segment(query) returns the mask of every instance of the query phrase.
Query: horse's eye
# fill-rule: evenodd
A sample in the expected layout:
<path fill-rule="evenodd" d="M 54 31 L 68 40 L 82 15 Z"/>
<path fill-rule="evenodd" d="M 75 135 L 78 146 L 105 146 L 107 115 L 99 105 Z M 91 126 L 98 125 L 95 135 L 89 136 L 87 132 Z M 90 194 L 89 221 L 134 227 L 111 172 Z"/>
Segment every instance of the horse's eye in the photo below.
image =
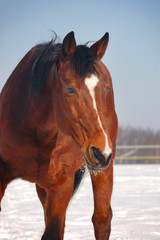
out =
<path fill-rule="evenodd" d="M 66 87 L 66 90 L 68 94 L 75 94 L 76 92 L 76 88 L 73 86 L 70 86 Z"/>
<path fill-rule="evenodd" d="M 106 89 L 105 93 L 107 94 L 110 90 L 111 88 L 108 86 Z"/>

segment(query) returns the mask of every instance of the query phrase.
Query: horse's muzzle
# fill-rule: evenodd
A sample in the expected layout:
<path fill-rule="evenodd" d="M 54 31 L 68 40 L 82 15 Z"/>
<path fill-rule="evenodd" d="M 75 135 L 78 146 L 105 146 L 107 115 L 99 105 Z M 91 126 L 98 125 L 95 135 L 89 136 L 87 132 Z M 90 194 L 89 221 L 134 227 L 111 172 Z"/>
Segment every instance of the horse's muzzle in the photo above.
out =
<path fill-rule="evenodd" d="M 108 167 L 112 158 L 112 153 L 111 153 L 107 155 L 108 154 L 103 154 L 100 150 L 100 149 L 94 146 L 92 146 L 88 149 L 90 150 L 85 154 L 83 150 L 82 151 L 84 157 L 88 168 L 90 170 L 102 170 Z"/>

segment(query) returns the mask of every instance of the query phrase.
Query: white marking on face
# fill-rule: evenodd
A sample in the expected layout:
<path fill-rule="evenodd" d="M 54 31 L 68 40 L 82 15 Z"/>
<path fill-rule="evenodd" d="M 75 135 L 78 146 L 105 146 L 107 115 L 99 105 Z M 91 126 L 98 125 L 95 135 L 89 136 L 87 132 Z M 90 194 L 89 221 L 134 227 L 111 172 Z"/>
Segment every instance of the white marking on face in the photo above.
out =
<path fill-rule="evenodd" d="M 107 156 L 109 156 L 112 152 L 112 150 L 109 145 L 108 137 L 104 130 L 103 126 L 98 113 L 97 106 L 95 98 L 95 88 L 97 85 L 99 81 L 99 80 L 95 75 L 91 75 L 91 77 L 85 79 L 85 83 L 88 89 L 90 94 L 93 101 L 93 106 L 96 112 L 97 117 L 98 121 L 99 124 L 105 137 L 105 148 L 102 153 Z"/>

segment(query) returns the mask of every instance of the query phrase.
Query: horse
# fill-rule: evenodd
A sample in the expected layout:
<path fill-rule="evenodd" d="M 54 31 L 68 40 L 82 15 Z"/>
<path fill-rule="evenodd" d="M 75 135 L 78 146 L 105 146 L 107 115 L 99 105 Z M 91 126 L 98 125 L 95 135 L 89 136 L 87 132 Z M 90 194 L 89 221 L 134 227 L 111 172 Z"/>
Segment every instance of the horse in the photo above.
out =
<path fill-rule="evenodd" d="M 115 156 L 118 122 L 115 109 L 113 88 L 110 74 L 107 68 L 101 60 L 106 50 L 109 39 L 109 34 L 107 33 L 99 40 L 95 42 L 89 47 L 88 44 L 81 45 L 77 45 L 73 31 L 65 36 L 62 43 L 53 40 L 47 43 L 39 44 L 33 47 L 23 58 L 19 63 L 5 84 L 0 95 L 0 202 L 4 194 L 7 186 L 13 179 L 20 178 L 36 184 L 36 190 L 44 211 L 45 229 L 41 240 L 62 240 L 64 236 L 66 210 L 71 199 L 78 187 L 83 177 L 86 167 L 90 173 L 93 190 L 94 206 L 94 212 L 92 218 L 96 240 L 104 240 L 109 239 L 111 228 L 112 211 L 111 206 L 111 199 L 113 184 L 113 160 Z"/>

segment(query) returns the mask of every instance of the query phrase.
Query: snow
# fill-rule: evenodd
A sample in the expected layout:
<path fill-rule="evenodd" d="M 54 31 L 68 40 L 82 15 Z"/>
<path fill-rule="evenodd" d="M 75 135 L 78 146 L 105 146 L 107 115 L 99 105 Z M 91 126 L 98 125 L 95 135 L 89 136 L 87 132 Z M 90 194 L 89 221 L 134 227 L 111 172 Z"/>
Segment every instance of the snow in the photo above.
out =
<path fill-rule="evenodd" d="M 112 230 L 110 240 L 160 240 L 160 165 L 114 165 L 114 189 L 112 199 L 113 218 L 112 221 Z M 9 185 L 2 203 L 2 211 L 0 214 L 0 240 L 39 240 L 43 233 L 44 228 L 43 211 L 37 196 L 34 184 L 20 180 L 16 180 Z M 93 200 L 92 189 L 89 174 L 86 174 L 85 178 L 80 188 L 70 203 L 67 213 L 65 233 L 64 240 L 78 240 L 83 239 L 88 240 L 95 239 L 91 219 L 93 211 Z"/>

